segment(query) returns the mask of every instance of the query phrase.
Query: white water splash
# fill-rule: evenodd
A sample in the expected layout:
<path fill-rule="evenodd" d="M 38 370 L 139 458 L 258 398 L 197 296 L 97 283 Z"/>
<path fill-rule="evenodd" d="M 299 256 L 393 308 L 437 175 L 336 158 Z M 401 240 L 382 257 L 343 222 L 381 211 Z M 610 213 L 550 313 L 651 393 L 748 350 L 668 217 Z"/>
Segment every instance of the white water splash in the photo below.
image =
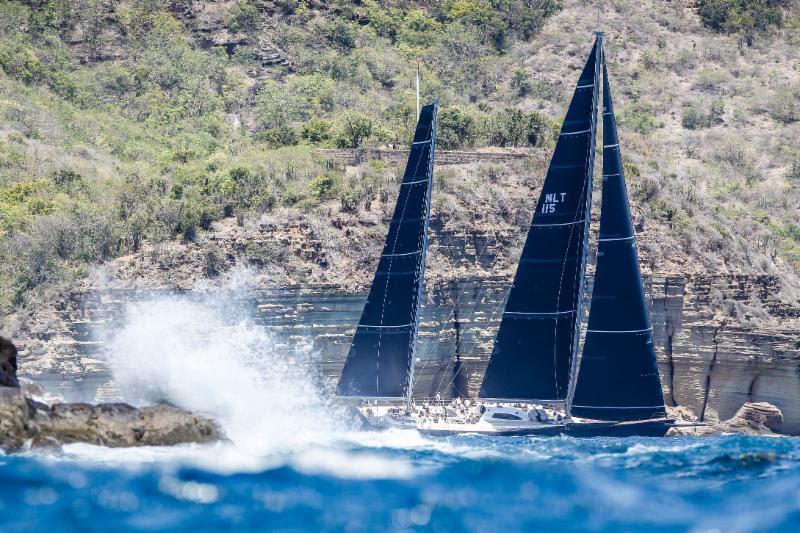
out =
<path fill-rule="evenodd" d="M 123 327 L 109 335 L 109 362 L 116 385 L 122 390 L 125 400 L 135 404 L 143 404 L 166 401 L 192 411 L 208 415 L 220 423 L 226 434 L 237 446 L 254 453 L 265 453 L 329 440 L 341 427 L 338 412 L 323 397 L 311 376 L 309 348 L 290 348 L 287 344 L 279 343 L 262 327 L 254 323 L 242 299 L 233 292 L 217 293 L 209 292 L 189 295 L 172 295 L 131 303 L 126 307 Z M 241 280 L 237 280 L 238 289 L 242 288 Z"/>

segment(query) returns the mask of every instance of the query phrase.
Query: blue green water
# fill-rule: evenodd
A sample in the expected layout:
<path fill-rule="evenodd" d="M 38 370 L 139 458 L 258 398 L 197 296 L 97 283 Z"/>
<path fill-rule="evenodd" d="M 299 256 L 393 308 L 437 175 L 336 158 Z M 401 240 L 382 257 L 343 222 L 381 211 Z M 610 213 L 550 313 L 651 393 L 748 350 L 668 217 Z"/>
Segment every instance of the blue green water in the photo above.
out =
<path fill-rule="evenodd" d="M 106 531 L 110 529 L 349 531 L 424 530 L 441 531 L 595 530 L 796 531 L 800 520 L 800 439 L 738 437 L 641 439 L 499 438 L 468 436 L 433 439 L 408 431 L 389 433 L 343 433 L 252 452 L 230 444 L 168 448 L 117 450 L 84 445 L 70 445 L 61 453 L 0 456 L 0 531 Z"/>

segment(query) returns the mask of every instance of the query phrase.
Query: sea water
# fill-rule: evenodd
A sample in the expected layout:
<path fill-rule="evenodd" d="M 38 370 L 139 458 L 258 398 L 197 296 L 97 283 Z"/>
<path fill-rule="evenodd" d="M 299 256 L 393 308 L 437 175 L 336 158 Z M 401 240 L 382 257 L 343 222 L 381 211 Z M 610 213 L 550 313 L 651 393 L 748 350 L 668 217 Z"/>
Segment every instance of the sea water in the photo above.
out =
<path fill-rule="evenodd" d="M 352 531 L 421 530 L 444 531 L 593 530 L 796 531 L 800 522 L 800 439 L 729 436 L 706 438 L 599 438 L 595 439 L 464 436 L 442 438 L 424 437 L 411 430 L 372 432 L 352 430 L 309 363 L 316 356 L 295 342 L 291 350 L 230 304 L 211 295 L 205 299 L 166 296 L 129 304 L 120 325 L 107 333 L 109 368 L 126 401 L 139 405 L 164 400 L 216 419 L 229 440 L 207 445 L 120 449 L 71 443 L 59 451 L 33 451 L 0 457 L 0 531 L 217 530 Z"/>
<path fill-rule="evenodd" d="M 800 447 L 797 439 L 726 436 L 709 438 L 546 439 L 467 436 L 431 439 L 406 430 L 387 433 L 345 433 L 321 442 L 254 455 L 238 449 L 235 444 L 118 450 L 86 445 L 69 445 L 59 454 L 33 453 L 0 457 L 0 530 L 105 531 L 110 529 L 202 531 L 216 529 L 308 531 L 331 530 L 357 531 L 418 530 L 449 531 L 590 530 L 796 531 L 800 520 Z"/>

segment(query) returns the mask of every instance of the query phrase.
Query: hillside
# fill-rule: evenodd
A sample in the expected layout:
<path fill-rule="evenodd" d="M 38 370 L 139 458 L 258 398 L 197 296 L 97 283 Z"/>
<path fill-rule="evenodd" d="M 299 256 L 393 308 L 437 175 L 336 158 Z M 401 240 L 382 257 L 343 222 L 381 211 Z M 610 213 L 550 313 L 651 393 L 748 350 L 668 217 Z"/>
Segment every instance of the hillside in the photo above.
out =
<path fill-rule="evenodd" d="M 398 166 L 379 159 L 349 166 L 317 150 L 406 145 L 413 123 L 414 58 L 422 57 L 423 99 L 441 99 L 440 148 L 524 152 L 530 158 L 439 167 L 433 209 L 434 231 L 493 240 L 499 251 L 490 259 L 458 264 L 433 250 L 429 272 L 433 282 L 453 276 L 510 276 L 557 128 L 598 21 L 604 32 L 644 270 L 661 275 L 769 275 L 778 280 L 778 300 L 797 306 L 800 265 L 800 27 L 794 2 L 768 2 L 770 15 L 743 27 L 736 2 L 577 1 L 301 2 L 91 1 L 3 2 L 0 16 L 0 306 L 7 330 L 89 274 L 78 286 L 191 286 L 200 278 L 217 279 L 235 264 L 256 268 L 265 284 L 333 284 L 351 290 L 365 287 L 397 188 Z M 781 319 L 762 309 L 758 301 L 729 303 L 723 294 L 711 298 L 717 312 L 752 328 Z"/>

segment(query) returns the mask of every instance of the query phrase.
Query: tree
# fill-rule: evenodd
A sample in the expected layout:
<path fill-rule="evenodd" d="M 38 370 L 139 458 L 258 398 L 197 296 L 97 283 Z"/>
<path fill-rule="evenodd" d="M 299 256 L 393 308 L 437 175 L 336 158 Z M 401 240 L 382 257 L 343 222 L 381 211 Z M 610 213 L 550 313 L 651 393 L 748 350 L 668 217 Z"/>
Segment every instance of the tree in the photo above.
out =
<path fill-rule="evenodd" d="M 356 47 L 356 40 L 355 31 L 352 23 L 340 19 L 336 19 L 329 24 L 324 30 L 324 35 L 333 46 L 343 53 L 347 53 Z"/>
<path fill-rule="evenodd" d="M 437 118 L 437 143 L 444 149 L 457 149 L 471 147 L 475 145 L 476 129 L 476 125 L 474 117 L 466 108 L 459 106 L 451 106 L 441 110 Z"/>
<path fill-rule="evenodd" d="M 492 132 L 490 138 L 491 144 L 498 146 L 508 146 L 517 147 L 526 144 L 529 123 L 529 119 L 525 113 L 520 110 L 511 108 L 507 108 L 494 117 Z"/>
<path fill-rule="evenodd" d="M 308 141 L 312 144 L 322 144 L 329 140 L 331 136 L 331 124 L 326 120 L 319 118 L 315 118 L 302 126 L 302 138 Z"/>
<path fill-rule="evenodd" d="M 363 114 L 358 112 L 348 112 L 342 119 L 339 134 L 337 138 L 337 146 L 344 148 L 359 148 L 363 142 L 371 136 L 373 132 L 373 124 L 370 118 Z"/>
<path fill-rule="evenodd" d="M 248 2 L 244 1 L 236 5 L 231 11 L 229 19 L 229 26 L 232 31 L 239 32 L 253 32 L 258 29 L 259 15 L 258 7 Z"/>

